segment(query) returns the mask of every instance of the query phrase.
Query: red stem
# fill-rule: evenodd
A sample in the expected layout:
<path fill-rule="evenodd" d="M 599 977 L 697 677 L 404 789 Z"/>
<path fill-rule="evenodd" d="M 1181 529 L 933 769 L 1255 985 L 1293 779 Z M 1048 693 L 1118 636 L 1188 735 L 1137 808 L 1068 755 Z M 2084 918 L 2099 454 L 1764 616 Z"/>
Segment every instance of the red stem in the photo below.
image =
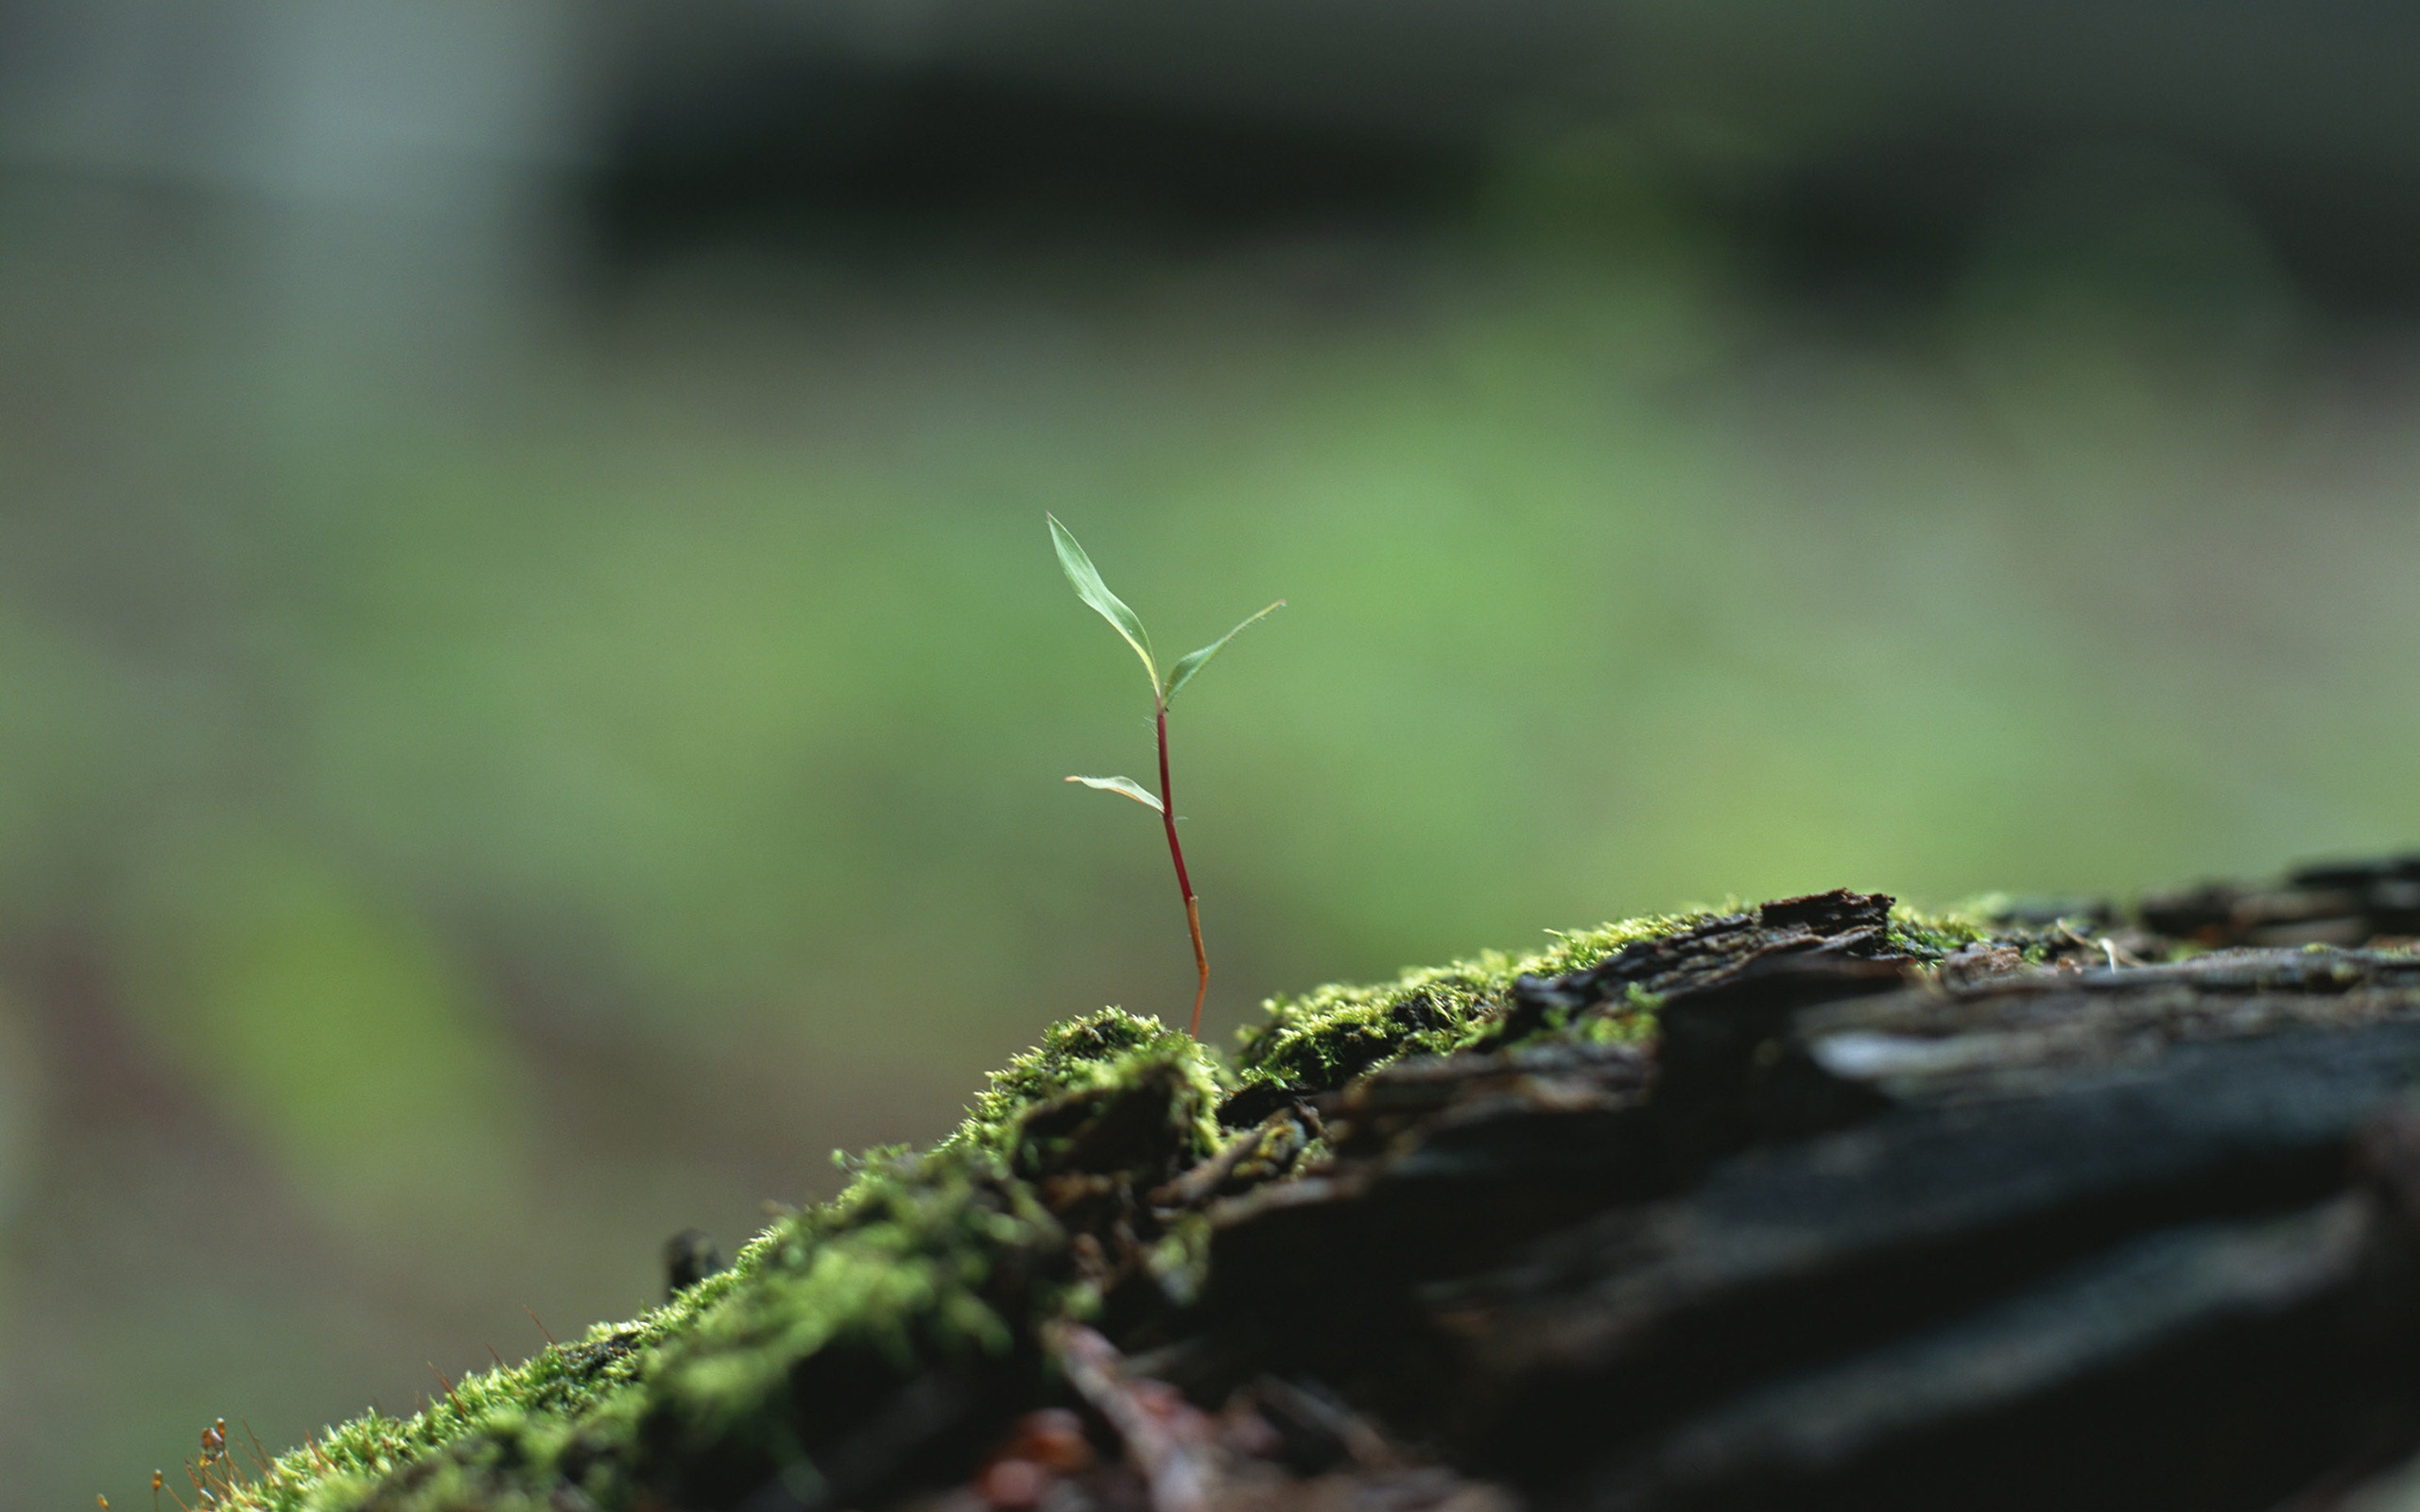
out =
<path fill-rule="evenodd" d="M 1198 988 L 1189 1032 L 1197 1040 L 1203 1003 L 1206 998 L 1208 969 L 1201 932 L 1197 899 L 1189 881 L 1178 836 L 1170 782 L 1167 728 L 1167 707 L 1164 699 L 1159 699 L 1155 710 L 1161 799 L 1164 824 L 1174 868 L 1185 909 L 1198 972 Z"/>

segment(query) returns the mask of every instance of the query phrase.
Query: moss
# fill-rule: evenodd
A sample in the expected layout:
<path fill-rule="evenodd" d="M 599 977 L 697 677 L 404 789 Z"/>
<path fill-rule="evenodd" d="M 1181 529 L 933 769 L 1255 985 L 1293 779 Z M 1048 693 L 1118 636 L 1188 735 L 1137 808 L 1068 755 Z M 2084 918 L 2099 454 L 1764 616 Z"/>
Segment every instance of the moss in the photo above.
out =
<path fill-rule="evenodd" d="M 1921 959 L 1938 959 L 1973 945 L 1992 945 L 2015 949 L 2027 963 L 2038 966 L 2083 949 L 2089 952 L 2113 923 L 2105 906 L 2080 901 L 2070 908 L 2031 903 L 1995 892 L 1942 910 L 1926 911 L 1900 904 L 1893 909 L 1893 941 Z M 2181 959 L 2201 948 L 2176 940 L 2165 946 L 2165 958 Z"/>
<path fill-rule="evenodd" d="M 989 1150 L 947 1144 L 928 1156 L 893 1158 L 861 1172 L 844 1201 L 786 1222 L 750 1246 L 721 1298 L 698 1313 L 691 1327 L 658 1348 L 634 1406 L 650 1460 L 648 1479 L 678 1486 L 677 1502 L 719 1502 L 739 1497 L 802 1456 L 810 1464 L 828 1439 L 881 1408 L 888 1397 L 929 1371 L 942 1370 L 1005 1389 L 1031 1367 L 1016 1359 L 1039 1319 L 1064 1309 L 1073 1281 L 1057 1263 L 1066 1241 L 1058 1222 Z"/>
<path fill-rule="evenodd" d="M 1264 1003 L 1266 1020 L 1242 1031 L 1237 1058 L 1245 1083 L 1271 1083 L 1307 1091 L 1333 1089 L 1357 1074 L 1407 1054 L 1447 1054 L 1467 1044 L 1503 1007 L 1515 981 L 1524 974 L 1555 975 L 1591 966 L 1631 944 L 1678 932 L 1715 915 L 1703 911 L 1636 919 L 1564 935 L 1544 950 L 1522 956 L 1492 951 L 1446 966 L 1408 971 L 1394 982 L 1374 986 L 1323 986 L 1302 995 L 1272 998 Z"/>
<path fill-rule="evenodd" d="M 723 1298 L 699 1312 L 694 1322 L 661 1356 L 648 1384 L 651 1399 L 701 1420 L 744 1416 L 780 1386 L 793 1364 L 843 1338 L 907 1369 L 929 1353 L 1000 1352 L 1008 1348 L 1010 1324 L 1000 1314 L 995 1285 L 1007 1256 L 1046 1252 L 1061 1242 L 1056 1224 L 992 1160 L 952 1150 L 922 1158 L 904 1158 L 859 1177 L 848 1213 L 802 1215 L 758 1240 L 742 1258 L 747 1268 L 729 1273 Z"/>
<path fill-rule="evenodd" d="M 406 1469 L 430 1464 L 435 1452 L 467 1444 L 515 1447 L 535 1465 L 553 1461 L 546 1439 L 633 1386 L 649 1349 L 687 1328 L 713 1297 L 729 1288 L 730 1279 L 719 1276 L 680 1298 L 626 1324 L 595 1326 L 577 1343 L 553 1346 L 520 1365 L 478 1372 L 450 1384 L 442 1396 L 407 1419 L 373 1411 L 330 1430 L 326 1436 L 276 1458 L 258 1478 L 219 1498 L 220 1507 L 270 1509 L 274 1512 L 337 1512 L 368 1504 L 380 1486 Z"/>
<path fill-rule="evenodd" d="M 1934 911 L 1921 910 L 1903 903 L 1894 904 L 1891 916 L 1893 944 L 1921 958 L 1938 958 L 1973 945 L 2006 938 L 2009 924 L 2002 915 L 2006 901 L 1995 895 L 1945 909 Z"/>
<path fill-rule="evenodd" d="M 1012 1147 L 1028 1116 L 1042 1106 L 1131 1084 L 1148 1069 L 1158 1068 L 1181 1085 L 1184 1092 L 1170 1106 L 1186 1108 L 1193 1124 L 1182 1138 L 1196 1159 L 1210 1152 L 1219 1138 L 1212 1111 L 1234 1080 L 1210 1052 L 1186 1034 L 1164 1026 L 1156 1018 L 1140 1017 L 1111 1007 L 1052 1024 L 1039 1046 L 1017 1056 L 992 1076 L 944 1146 L 986 1150 L 1006 1159 L 1015 1155 Z"/>
<path fill-rule="evenodd" d="M 229 1512 L 332 1512 L 537 1505 L 566 1484 L 603 1509 L 631 1503 L 644 1487 L 668 1487 L 700 1501 L 726 1500 L 753 1486 L 706 1484 L 811 1464 L 821 1435 L 842 1431 L 891 1391 L 936 1369 L 952 1369 L 981 1390 L 1017 1390 L 1034 1369 L 1021 1355 L 1041 1317 L 1092 1306 L 1084 1285 L 1060 1262 L 1067 1238 L 1028 1180 L 1104 1125 L 1154 1165 L 1191 1164 L 1216 1148 L 1215 1108 L 1226 1079 L 1208 1051 L 1158 1022 L 1110 1009 L 1062 1022 L 992 1078 L 958 1131 L 928 1154 L 881 1149 L 849 1162 L 853 1180 L 833 1202 L 784 1217 L 740 1250 L 732 1266 L 639 1318 L 547 1349 L 525 1364 L 470 1376 L 409 1419 L 371 1413 L 275 1461 L 262 1476 L 217 1498 Z M 1196 1262 L 1180 1239 L 1156 1263 L 1179 1273 Z M 1109 1115 L 1141 1108 L 1142 1129 Z"/>
<path fill-rule="evenodd" d="M 1050 1263 L 1064 1245 L 1059 1226 L 990 1153 L 946 1146 L 926 1156 L 892 1156 L 868 1162 L 840 1200 L 780 1221 L 744 1248 L 734 1265 L 631 1324 L 595 1329 L 579 1343 L 552 1347 L 524 1365 L 471 1376 L 408 1420 L 370 1414 L 274 1462 L 266 1474 L 219 1500 L 222 1507 L 300 1512 L 534 1505 L 566 1483 L 604 1508 L 628 1503 L 644 1482 L 693 1485 L 704 1477 L 766 1474 L 821 1447 L 800 1424 L 843 1429 L 883 1394 L 938 1366 L 1022 1369 L 1011 1361 L 1032 1319 L 1069 1305 Z"/>

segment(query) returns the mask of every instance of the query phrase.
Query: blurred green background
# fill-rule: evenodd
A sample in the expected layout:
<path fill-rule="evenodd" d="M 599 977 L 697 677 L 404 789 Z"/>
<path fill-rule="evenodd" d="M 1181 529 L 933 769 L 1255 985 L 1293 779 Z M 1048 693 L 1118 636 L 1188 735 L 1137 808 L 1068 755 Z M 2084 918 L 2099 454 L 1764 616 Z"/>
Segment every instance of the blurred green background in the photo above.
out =
<path fill-rule="evenodd" d="M 1080 9 L 856 10 L 838 31 L 760 6 L 622 11 L 603 33 L 546 6 L 176 6 L 0 7 L 0 1506 L 133 1505 L 214 1416 L 247 1420 L 270 1446 L 539 1343 L 654 1300 L 662 1239 L 692 1224 L 741 1242 L 762 1210 L 833 1191 L 829 1150 L 939 1135 L 984 1072 L 1058 1016 L 1108 1002 L 1176 1017 L 1191 1001 L 1183 919 L 1150 816 L 1058 780 L 1149 765 L 1148 695 L 1128 654 L 1061 580 L 1041 519 L 1057 510 L 1168 648 L 1196 645 L 1273 595 L 1292 607 L 1234 645 L 1177 712 L 1173 754 L 1214 967 L 1208 1029 L 1222 1040 L 1266 996 L 1686 902 L 1851 885 L 1939 902 L 1983 890 L 2098 891 L 2410 843 L 2420 831 L 2420 343 L 2412 339 L 2408 100 L 2360 89 L 2405 21 L 2261 10 L 2047 12 L 2025 48 L 1955 7 L 1527 9 L 1203 10 L 1226 52 Z"/>

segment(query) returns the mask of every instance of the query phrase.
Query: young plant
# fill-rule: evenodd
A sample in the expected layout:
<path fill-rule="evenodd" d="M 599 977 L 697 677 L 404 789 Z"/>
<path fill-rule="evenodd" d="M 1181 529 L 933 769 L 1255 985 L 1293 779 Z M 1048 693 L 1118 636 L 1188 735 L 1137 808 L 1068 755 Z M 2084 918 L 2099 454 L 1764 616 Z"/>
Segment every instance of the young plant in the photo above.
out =
<path fill-rule="evenodd" d="M 1250 616 L 1215 642 L 1178 660 L 1163 677 L 1139 617 L 1107 588 L 1096 567 L 1070 532 L 1052 515 L 1046 516 L 1060 563 L 1082 601 L 1103 616 L 1140 658 L 1151 680 L 1154 696 L 1159 783 L 1158 797 L 1127 777 L 1068 776 L 1064 781 L 1124 796 L 1160 814 L 1185 913 L 1198 971 L 1198 988 L 1189 1031 L 1197 1039 L 1209 971 L 1200 924 L 1198 902 L 1187 872 L 1179 838 L 1169 780 L 1167 712 L 1174 697 L 1211 658 L 1245 628 L 1286 604 L 1282 598 Z"/>

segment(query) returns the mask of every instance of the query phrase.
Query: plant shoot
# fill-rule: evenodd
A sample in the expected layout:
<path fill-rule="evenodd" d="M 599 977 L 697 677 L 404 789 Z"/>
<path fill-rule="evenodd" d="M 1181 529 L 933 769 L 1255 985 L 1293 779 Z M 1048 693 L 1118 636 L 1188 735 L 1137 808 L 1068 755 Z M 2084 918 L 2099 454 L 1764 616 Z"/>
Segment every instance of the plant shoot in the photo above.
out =
<path fill-rule="evenodd" d="M 1153 686 L 1158 767 L 1157 796 L 1127 777 L 1068 776 L 1065 781 L 1127 797 L 1160 815 L 1184 909 L 1198 972 L 1197 995 L 1188 1031 L 1197 1039 L 1208 981 L 1208 968 L 1200 923 L 1198 900 L 1188 876 L 1178 833 L 1169 776 L 1167 713 L 1175 695 L 1241 630 L 1285 605 L 1282 598 L 1250 616 L 1216 641 L 1181 658 L 1163 675 L 1138 615 L 1108 589 L 1096 567 L 1070 532 L 1052 515 L 1046 516 L 1060 563 L 1081 600 L 1106 619 L 1142 662 Z"/>

